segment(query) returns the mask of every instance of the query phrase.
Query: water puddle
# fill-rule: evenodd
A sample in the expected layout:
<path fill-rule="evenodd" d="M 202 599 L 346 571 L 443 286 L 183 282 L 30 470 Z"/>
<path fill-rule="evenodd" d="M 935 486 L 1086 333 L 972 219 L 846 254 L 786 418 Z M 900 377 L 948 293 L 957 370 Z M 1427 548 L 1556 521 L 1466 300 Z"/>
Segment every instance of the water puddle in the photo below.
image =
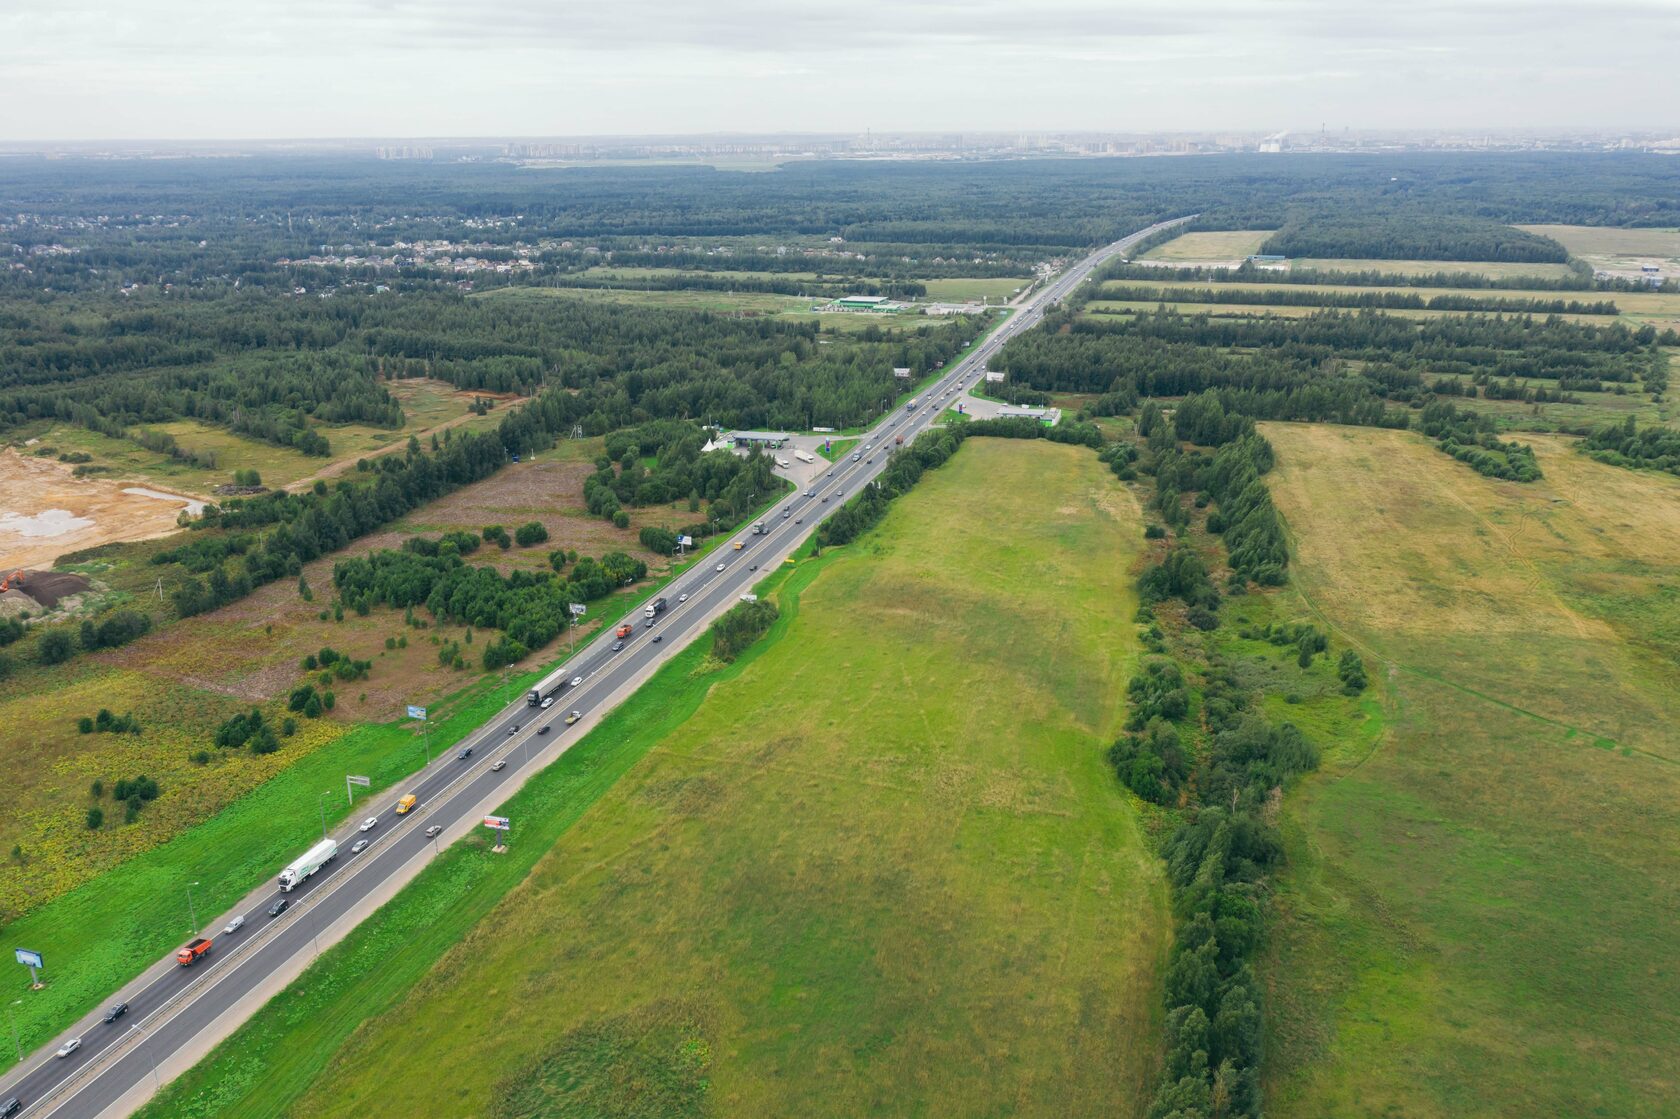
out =
<path fill-rule="evenodd" d="M 26 516 L 11 512 L 0 513 L 0 532 L 10 532 L 28 538 L 50 538 L 92 527 L 95 522 L 88 518 L 77 516 L 64 509 L 48 509 L 30 516 Z"/>

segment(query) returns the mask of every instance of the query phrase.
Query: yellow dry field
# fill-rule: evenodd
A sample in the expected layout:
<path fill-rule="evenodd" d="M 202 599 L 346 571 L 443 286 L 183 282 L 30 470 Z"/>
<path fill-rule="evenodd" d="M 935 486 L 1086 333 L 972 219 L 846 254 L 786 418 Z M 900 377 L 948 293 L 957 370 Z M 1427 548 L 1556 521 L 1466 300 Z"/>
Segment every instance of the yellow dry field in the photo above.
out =
<path fill-rule="evenodd" d="M 1601 261 L 1642 261 L 1680 265 L 1680 229 L 1666 228 L 1631 228 L 1566 225 L 1525 225 L 1520 228 L 1558 241 L 1573 255 L 1593 263 Z"/>
<path fill-rule="evenodd" d="M 73 467 L 49 458 L 39 458 L 0 448 L 0 568 L 47 568 L 60 555 L 105 543 L 151 539 L 176 531 L 179 512 L 198 503 L 190 497 L 174 495 L 154 485 L 95 476 L 78 479 L 72 476 Z"/>
<path fill-rule="evenodd" d="M 1260 246 L 1276 231 L 1266 230 L 1239 230 L 1190 232 L 1157 246 L 1143 254 L 1143 259 L 1191 263 L 1239 260 L 1260 251 Z"/>
<path fill-rule="evenodd" d="M 1521 1116 L 1680 1116 L 1680 970 L 1672 965 L 1680 900 L 1680 548 L 1680 478 L 1603 466 L 1577 453 L 1565 437 L 1531 437 L 1545 478 L 1528 486 L 1482 478 L 1414 433 L 1275 423 L 1263 425 L 1279 459 L 1269 482 L 1292 539 L 1292 588 L 1311 617 L 1363 652 L 1388 723 L 1377 745 L 1331 744 L 1323 768 L 1286 799 L 1282 822 L 1288 856 L 1261 970 L 1269 989 L 1267 1111 L 1278 1119 L 1402 1115 L 1414 1119 Z"/>
<path fill-rule="evenodd" d="M 1329 309 L 1322 306 L 1310 305 L 1237 304 L 1192 302 L 1161 302 L 1145 300 L 1106 299 L 1093 301 L 1086 305 L 1085 312 L 1093 314 L 1135 314 L 1153 312 L 1163 307 L 1182 315 L 1207 315 L 1213 318 L 1305 318 Z M 1383 309 L 1383 314 L 1406 319 L 1435 319 L 1447 317 L 1463 317 L 1471 312 L 1412 308 Z M 1590 325 L 1611 323 L 1616 320 L 1608 316 L 1585 314 L 1560 314 L 1558 318 Z M 1358 314 L 1358 309 L 1345 309 L 1351 314 Z"/>
<path fill-rule="evenodd" d="M 1465 273 L 1496 278 L 1531 276 L 1549 278 L 1560 278 L 1570 274 L 1567 264 L 1544 263 L 1326 258 L 1297 258 L 1288 263 L 1293 270 L 1309 269 L 1358 272 L 1373 271 L 1403 275 L 1432 275 L 1438 273 Z"/>

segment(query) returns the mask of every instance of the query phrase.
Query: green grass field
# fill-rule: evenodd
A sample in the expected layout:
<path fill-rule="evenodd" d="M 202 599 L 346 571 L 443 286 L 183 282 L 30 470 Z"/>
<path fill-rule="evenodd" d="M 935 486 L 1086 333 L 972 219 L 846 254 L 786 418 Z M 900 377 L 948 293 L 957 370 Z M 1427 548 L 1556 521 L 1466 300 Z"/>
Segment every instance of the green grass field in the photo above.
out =
<path fill-rule="evenodd" d="M 502 902 L 490 907 L 470 883 L 499 872 L 477 843 L 461 844 L 152 1109 L 167 1115 L 360 1115 L 372 1102 L 436 1114 L 575 1115 L 1142 1114 L 1155 1072 L 1166 898 L 1161 872 L 1101 754 L 1123 717 L 1122 689 L 1133 661 L 1131 563 L 1140 545 L 1136 504 L 1085 449 L 978 439 L 906 497 L 864 541 L 773 577 L 785 615 L 770 638 L 730 670 L 711 672 L 691 649 L 579 747 L 646 754 L 590 806 L 510 806 L 515 822 L 535 812 L 528 848 L 560 837 Z M 580 774 L 627 763 L 621 761 L 572 762 Z M 485 1007 L 518 1028 L 487 1029 Z"/>
<path fill-rule="evenodd" d="M 977 301 L 1006 302 L 1032 282 L 1023 277 L 1004 278 L 941 278 L 924 280 L 927 300 L 956 302 Z"/>
<path fill-rule="evenodd" d="M 1322 306 L 1305 305 L 1236 304 L 1192 302 L 1166 302 L 1143 300 L 1104 299 L 1092 301 L 1085 306 L 1084 313 L 1099 315 L 1128 315 L 1151 312 L 1161 307 L 1186 315 L 1207 315 L 1211 318 L 1304 318 L 1325 310 Z M 1420 319 L 1464 316 L 1470 312 L 1409 308 L 1385 309 L 1382 313 L 1399 318 Z M 1608 316 L 1568 313 L 1557 316 L 1565 320 L 1590 324 L 1600 324 L 1616 321 Z"/>
<path fill-rule="evenodd" d="M 498 299 L 526 299 L 563 298 L 631 305 L 722 312 L 748 312 L 760 314 L 779 314 L 791 312 L 809 312 L 813 306 L 825 301 L 820 298 L 792 296 L 758 292 L 730 292 L 707 290 L 662 290 L 566 288 L 504 287 L 476 294 L 475 298 Z"/>
<path fill-rule="evenodd" d="M 1295 540 L 1294 587 L 1335 635 L 1362 648 L 1386 709 L 1388 732 L 1372 746 L 1352 744 L 1328 751 L 1322 770 L 1286 798 L 1282 819 L 1290 859 L 1263 968 L 1268 984 L 1268 1112 L 1279 1117 L 1671 1116 L 1679 1114 L 1680 974 L 1672 960 L 1680 892 L 1680 737 L 1680 629 L 1679 480 L 1596 464 L 1554 437 L 1533 440 L 1546 478 L 1526 486 L 1483 479 L 1410 433 L 1268 423 L 1279 458 L 1272 489 Z"/>
<path fill-rule="evenodd" d="M 1189 264 L 1211 261 L 1239 260 L 1260 251 L 1260 246 L 1275 232 L 1267 230 L 1237 230 L 1188 232 L 1153 248 L 1143 254 L 1143 259 L 1178 262 Z"/>

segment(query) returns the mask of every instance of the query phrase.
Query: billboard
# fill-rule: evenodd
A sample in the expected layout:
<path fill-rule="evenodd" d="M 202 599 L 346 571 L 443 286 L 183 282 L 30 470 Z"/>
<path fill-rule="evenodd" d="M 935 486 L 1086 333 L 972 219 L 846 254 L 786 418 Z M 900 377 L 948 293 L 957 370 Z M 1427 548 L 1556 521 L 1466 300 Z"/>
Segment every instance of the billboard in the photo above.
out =
<path fill-rule="evenodd" d="M 427 710 L 424 706 L 407 705 L 407 717 L 414 719 L 425 720 L 427 717 Z"/>
<path fill-rule="evenodd" d="M 487 815 L 484 819 L 484 826 L 492 829 L 505 831 L 510 829 L 510 820 L 505 817 Z"/>
<path fill-rule="evenodd" d="M 15 948 L 15 956 L 17 963 L 36 969 L 44 969 L 43 958 L 40 953 L 24 948 Z"/>
<path fill-rule="evenodd" d="M 569 606 L 570 613 L 575 616 L 582 616 L 586 614 L 587 608 L 586 604 L 570 603 Z"/>

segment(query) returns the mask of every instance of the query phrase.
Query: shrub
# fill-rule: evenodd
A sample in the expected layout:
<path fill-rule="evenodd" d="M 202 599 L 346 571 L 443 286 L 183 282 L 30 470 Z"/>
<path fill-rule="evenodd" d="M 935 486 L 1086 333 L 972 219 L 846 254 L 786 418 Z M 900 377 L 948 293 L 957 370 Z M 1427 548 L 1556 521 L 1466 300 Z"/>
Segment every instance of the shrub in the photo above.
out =
<path fill-rule="evenodd" d="M 779 617 L 779 609 L 767 599 L 753 602 L 740 602 L 712 623 L 713 655 L 726 662 L 732 662 L 749 646 L 763 635 Z"/>
<path fill-rule="evenodd" d="M 84 734 L 91 734 L 94 729 L 93 719 L 89 717 L 80 717 L 77 721 L 77 725 L 79 733 Z"/>
<path fill-rule="evenodd" d="M 87 810 L 85 823 L 88 830 L 98 830 L 103 826 L 104 820 L 104 812 L 100 807 L 94 806 Z"/>
<path fill-rule="evenodd" d="M 545 526 L 539 522 L 532 521 L 521 525 L 515 531 L 515 541 L 522 547 L 528 547 L 549 540 L 549 534 Z"/>
<path fill-rule="evenodd" d="M 1368 685 L 1368 680 L 1362 659 L 1354 649 L 1345 649 L 1339 659 L 1337 673 L 1342 682 L 1344 694 L 1353 695 L 1361 693 Z"/>
<path fill-rule="evenodd" d="M 42 635 L 37 648 L 38 660 L 44 665 L 54 665 L 62 663 L 70 658 L 76 649 L 70 634 L 63 629 L 49 629 Z"/>

